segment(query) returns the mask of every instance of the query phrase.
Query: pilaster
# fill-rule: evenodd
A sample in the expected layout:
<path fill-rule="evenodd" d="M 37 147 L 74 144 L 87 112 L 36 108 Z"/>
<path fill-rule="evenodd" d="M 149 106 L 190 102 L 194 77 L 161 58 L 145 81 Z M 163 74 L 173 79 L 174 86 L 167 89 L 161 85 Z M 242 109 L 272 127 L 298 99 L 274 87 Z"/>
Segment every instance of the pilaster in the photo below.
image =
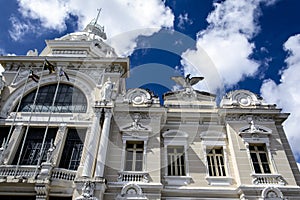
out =
<path fill-rule="evenodd" d="M 98 141 L 100 137 L 101 128 L 100 125 L 100 121 L 102 108 L 94 108 L 94 115 L 93 120 L 90 131 L 91 132 L 87 133 L 89 136 L 87 147 L 85 152 L 84 153 L 83 157 L 85 158 L 85 163 L 84 161 L 82 176 L 91 178 L 93 174 L 93 170 L 94 163 L 96 156 L 96 152 Z"/>
<path fill-rule="evenodd" d="M 63 150 L 63 149 L 67 135 L 67 124 L 65 123 L 61 123 L 59 126 L 59 128 L 54 142 L 55 148 L 55 152 L 53 152 L 52 158 L 52 162 L 54 166 L 58 166 L 58 165 L 60 161 Z"/>
<path fill-rule="evenodd" d="M 96 169 L 95 176 L 96 178 L 101 177 L 103 177 L 106 159 L 108 142 L 109 138 L 110 129 L 112 113 L 110 109 L 105 109 L 105 116 L 103 124 L 101 136 L 100 141 L 97 158 Z"/>
<path fill-rule="evenodd" d="M 6 148 L 4 151 L 4 164 L 8 164 L 12 163 L 13 160 L 15 155 L 18 148 L 16 147 L 18 146 L 20 142 L 23 137 L 22 138 L 23 132 L 23 123 L 17 123 L 15 126 L 14 130 L 10 138 Z"/>

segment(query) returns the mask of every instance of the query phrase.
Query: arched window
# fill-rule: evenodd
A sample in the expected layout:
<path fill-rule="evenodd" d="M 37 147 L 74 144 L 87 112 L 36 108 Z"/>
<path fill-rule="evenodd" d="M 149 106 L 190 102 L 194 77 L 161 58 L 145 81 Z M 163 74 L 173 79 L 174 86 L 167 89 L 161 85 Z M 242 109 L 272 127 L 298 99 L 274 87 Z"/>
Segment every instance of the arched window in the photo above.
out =
<path fill-rule="evenodd" d="M 87 101 L 85 95 L 77 88 L 67 84 L 60 84 L 58 90 L 57 95 L 52 112 L 61 113 L 82 113 L 86 112 L 87 108 Z M 51 112 L 51 107 L 54 97 L 57 84 L 51 84 L 41 87 L 40 87 L 36 101 L 34 106 L 34 99 L 37 89 L 36 89 L 28 94 L 22 99 L 20 107 L 18 112 Z M 15 110 L 16 112 L 16 107 Z"/>

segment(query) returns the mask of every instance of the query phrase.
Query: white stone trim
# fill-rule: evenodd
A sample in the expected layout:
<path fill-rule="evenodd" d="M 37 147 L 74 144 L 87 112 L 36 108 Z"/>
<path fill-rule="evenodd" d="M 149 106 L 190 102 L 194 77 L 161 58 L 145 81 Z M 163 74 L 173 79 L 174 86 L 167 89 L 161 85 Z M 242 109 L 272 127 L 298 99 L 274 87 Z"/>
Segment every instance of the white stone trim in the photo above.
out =
<path fill-rule="evenodd" d="M 122 138 L 123 144 L 122 148 L 122 152 L 121 169 L 120 167 L 121 171 L 125 171 L 125 167 L 126 151 L 126 142 L 129 141 L 143 141 L 144 145 L 143 150 L 143 170 L 141 171 L 146 172 L 147 170 L 147 165 L 146 167 L 147 159 L 147 150 L 148 136 L 144 137 L 137 137 L 133 136 L 123 135 Z"/>
<path fill-rule="evenodd" d="M 229 175 L 231 174 L 229 169 L 230 169 L 228 160 L 226 140 L 226 134 L 222 132 L 216 131 L 205 131 L 200 134 L 200 136 L 202 140 L 202 144 L 204 155 L 204 161 L 206 168 L 206 181 L 207 179 L 209 185 L 217 185 L 222 186 L 231 185 L 233 178 Z M 209 173 L 207 157 L 207 149 L 217 148 L 216 147 L 222 148 L 224 163 L 225 168 L 226 176 L 210 176 Z"/>
<path fill-rule="evenodd" d="M 192 178 L 190 177 L 189 173 L 189 169 L 188 152 L 187 154 L 188 148 L 188 134 L 185 132 L 178 130 L 169 130 L 165 132 L 162 135 L 164 139 L 164 166 L 166 166 L 164 179 L 165 177 L 166 184 L 171 185 L 186 185 L 190 184 Z M 185 176 L 168 176 L 167 165 L 168 167 L 167 150 L 168 146 L 183 146 L 184 150 L 185 162 Z"/>

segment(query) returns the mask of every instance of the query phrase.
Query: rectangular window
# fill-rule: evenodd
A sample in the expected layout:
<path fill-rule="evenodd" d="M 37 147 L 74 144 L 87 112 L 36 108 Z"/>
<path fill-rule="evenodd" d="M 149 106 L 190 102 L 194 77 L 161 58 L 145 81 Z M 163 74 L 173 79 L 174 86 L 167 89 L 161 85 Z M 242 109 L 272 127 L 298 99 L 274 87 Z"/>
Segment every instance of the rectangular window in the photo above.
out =
<path fill-rule="evenodd" d="M 57 128 L 50 128 L 48 129 L 43 149 L 41 149 L 44 135 L 45 133 L 46 128 L 34 128 L 30 127 L 28 131 L 23 150 L 21 153 L 22 144 L 24 139 L 24 135 L 20 143 L 19 148 L 16 155 L 13 164 L 17 164 L 19 156 L 20 155 L 21 155 L 20 164 L 23 165 L 35 165 L 39 162 L 38 161 L 40 155 L 40 151 L 42 150 L 42 157 L 41 162 L 45 162 L 46 161 L 47 151 L 54 140 L 57 132 Z"/>
<path fill-rule="evenodd" d="M 72 170 L 77 170 L 78 166 L 79 166 L 83 149 L 84 141 L 85 139 L 86 129 L 82 129 L 70 128 L 68 131 L 67 136 L 62 155 L 61 160 L 59 166 L 60 168 L 64 168 Z"/>
<path fill-rule="evenodd" d="M 271 173 L 270 167 L 267 154 L 265 145 L 259 144 L 250 144 L 249 147 L 251 158 L 253 165 L 255 173 Z"/>
<path fill-rule="evenodd" d="M 125 167 L 125 171 L 142 171 L 143 169 L 143 162 L 144 142 L 142 141 L 127 141 L 126 144 L 126 158 Z"/>
<path fill-rule="evenodd" d="M 209 176 L 226 176 L 226 174 L 224 162 L 223 149 L 221 148 L 217 148 L 213 149 L 210 149 L 208 153 L 207 154 L 207 158 L 208 166 Z"/>
<path fill-rule="evenodd" d="M 184 176 L 186 175 L 185 170 L 185 160 L 184 147 L 182 146 L 168 146 L 167 148 L 168 166 L 168 175 L 171 176 Z"/>

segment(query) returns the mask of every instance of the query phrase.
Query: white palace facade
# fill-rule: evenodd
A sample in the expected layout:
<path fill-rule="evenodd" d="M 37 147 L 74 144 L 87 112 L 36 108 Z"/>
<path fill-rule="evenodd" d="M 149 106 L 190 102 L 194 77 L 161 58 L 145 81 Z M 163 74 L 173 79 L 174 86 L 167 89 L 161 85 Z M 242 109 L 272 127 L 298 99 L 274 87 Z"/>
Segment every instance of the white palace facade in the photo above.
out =
<path fill-rule="evenodd" d="M 183 79 L 183 89 L 165 93 L 162 101 L 150 91 L 139 88 L 126 89 L 126 79 L 129 75 L 129 59 L 118 57 L 112 48 L 104 42 L 106 38 L 103 27 L 90 23 L 83 32 L 72 33 L 56 39 L 46 41 L 47 45 L 41 53 L 31 51 L 25 56 L 0 56 L 0 63 L 5 70 L 2 74 L 0 85 L 0 199 L 7 200 L 128 200 L 214 200 L 218 199 L 235 200 L 267 200 L 300 199 L 300 174 L 282 125 L 289 116 L 274 105 L 267 104 L 258 96 L 247 90 L 235 90 L 226 94 L 219 105 L 216 104 L 216 95 L 193 89 L 188 78 Z"/>

